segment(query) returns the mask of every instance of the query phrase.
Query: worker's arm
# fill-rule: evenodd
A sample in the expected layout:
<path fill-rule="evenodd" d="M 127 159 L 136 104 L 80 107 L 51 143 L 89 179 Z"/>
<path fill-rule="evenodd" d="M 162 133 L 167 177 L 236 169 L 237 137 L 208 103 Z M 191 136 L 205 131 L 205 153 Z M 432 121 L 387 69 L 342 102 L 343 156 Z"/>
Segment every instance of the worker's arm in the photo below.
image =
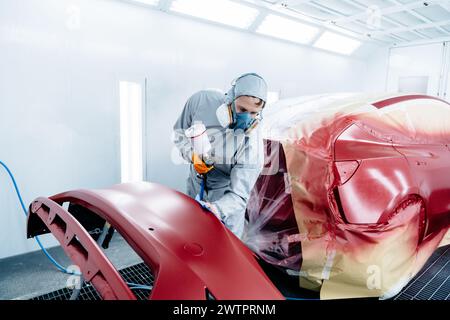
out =
<path fill-rule="evenodd" d="M 192 162 L 192 149 L 190 139 L 185 136 L 185 130 L 189 128 L 192 124 L 194 117 L 199 105 L 200 99 L 200 93 L 196 93 L 189 98 L 184 107 L 182 112 L 173 127 L 174 133 L 172 137 L 172 140 L 175 145 L 183 158 L 190 163 Z"/>
<path fill-rule="evenodd" d="M 217 208 L 220 217 L 228 228 L 237 236 L 241 237 L 244 231 L 245 213 L 246 207 L 250 193 L 256 181 L 260 174 L 264 164 L 264 157 L 263 142 L 257 129 L 245 142 L 242 148 L 237 152 L 235 165 L 233 167 L 230 174 L 230 184 L 229 188 L 225 193 L 223 197 L 216 201 L 212 202 L 213 207 Z"/>

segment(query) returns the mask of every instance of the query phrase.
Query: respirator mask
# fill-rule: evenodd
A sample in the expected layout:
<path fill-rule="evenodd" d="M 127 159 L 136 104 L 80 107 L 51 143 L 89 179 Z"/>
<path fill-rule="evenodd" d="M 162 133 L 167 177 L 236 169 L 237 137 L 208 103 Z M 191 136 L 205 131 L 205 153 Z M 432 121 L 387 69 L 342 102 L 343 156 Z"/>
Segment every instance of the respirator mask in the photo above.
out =
<path fill-rule="evenodd" d="M 216 110 L 216 115 L 222 127 L 237 130 L 241 130 L 247 132 L 256 127 L 262 119 L 262 112 L 260 112 L 253 118 L 250 112 L 245 112 L 237 113 L 233 102 L 231 105 L 223 104 Z"/>

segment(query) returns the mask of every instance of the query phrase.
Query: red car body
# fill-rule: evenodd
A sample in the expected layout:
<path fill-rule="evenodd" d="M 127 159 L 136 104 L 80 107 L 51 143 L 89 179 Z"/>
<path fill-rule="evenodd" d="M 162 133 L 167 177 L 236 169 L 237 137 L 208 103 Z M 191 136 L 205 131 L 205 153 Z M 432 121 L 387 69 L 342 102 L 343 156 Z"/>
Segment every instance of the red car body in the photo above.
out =
<path fill-rule="evenodd" d="M 150 299 L 207 299 L 208 294 L 216 299 L 284 299 L 257 262 L 258 257 L 274 265 L 299 274 L 301 287 L 321 291 L 321 298 L 376 296 L 392 296 L 416 273 L 443 239 L 450 225 L 450 129 L 440 128 L 434 133 L 422 132 L 410 124 L 409 128 L 391 119 L 388 125 L 370 113 L 327 112 L 326 117 L 321 117 L 316 126 L 311 126 L 307 116 L 300 119 L 308 122 L 308 130 L 290 131 L 296 126 L 289 117 L 274 126 L 287 128 L 266 137 L 266 167 L 271 173 L 262 173 L 253 189 L 247 208 L 248 224 L 244 243 L 233 235 L 221 222 L 200 207 L 196 201 L 181 193 L 160 185 L 149 183 L 123 184 L 100 190 L 77 190 L 65 192 L 48 198 L 38 198 L 30 206 L 28 220 L 28 238 L 51 231 L 74 263 L 80 267 L 86 280 L 90 281 L 104 299 L 135 299 L 134 295 L 88 232 L 107 221 L 118 231 L 151 269 L 156 279 Z M 367 102 L 372 109 L 382 109 L 416 101 L 450 109 L 449 104 L 432 97 L 416 95 L 400 95 Z M 369 271 L 374 264 L 382 269 L 383 279 L 372 288 Z M 82 208 L 81 214 L 62 207 L 67 202 Z M 295 109 L 296 116 L 304 111 Z"/>
<path fill-rule="evenodd" d="M 265 129 L 266 147 L 267 151 L 265 169 L 258 179 L 247 206 L 249 229 L 245 240 L 251 249 L 267 262 L 300 276 L 300 286 L 321 291 L 321 299 L 376 296 L 387 298 L 397 293 L 420 269 L 438 245 L 445 242 L 450 222 L 450 104 L 434 97 L 419 95 L 398 95 L 379 98 L 353 94 L 341 99 L 325 95 L 274 106 Z"/>
<path fill-rule="evenodd" d="M 254 254 L 214 216 L 201 208 L 196 201 L 181 193 L 160 185 L 142 182 L 116 185 L 108 189 L 98 190 L 76 190 L 63 193 L 47 198 L 37 198 L 30 206 L 28 220 L 28 237 L 50 232 L 54 235 L 74 264 L 80 268 L 86 281 L 91 282 L 103 299 L 137 299 L 88 231 L 101 227 L 106 221 L 114 227 L 150 268 L 155 278 L 154 286 L 150 294 L 150 299 L 186 299 L 205 300 L 211 295 L 216 299 L 284 299 L 258 264 Z M 63 207 L 66 202 L 84 208 L 76 217 Z"/>

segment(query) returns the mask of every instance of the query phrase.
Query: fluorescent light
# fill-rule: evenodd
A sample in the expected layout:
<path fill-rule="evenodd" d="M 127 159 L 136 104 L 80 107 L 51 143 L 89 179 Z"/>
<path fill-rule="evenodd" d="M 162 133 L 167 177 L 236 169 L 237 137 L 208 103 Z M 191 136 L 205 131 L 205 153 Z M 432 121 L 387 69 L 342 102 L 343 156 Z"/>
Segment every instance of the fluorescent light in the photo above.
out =
<path fill-rule="evenodd" d="M 361 42 L 341 35 L 327 31 L 322 34 L 320 38 L 315 42 L 314 47 L 320 48 L 326 50 L 348 55 L 352 53 L 361 46 Z"/>
<path fill-rule="evenodd" d="M 142 113 L 142 87 L 139 83 L 123 81 L 120 81 L 120 139 L 121 161 L 121 183 L 128 182 L 143 181 L 143 154 Z"/>
<path fill-rule="evenodd" d="M 175 0 L 171 6 L 171 10 L 180 13 L 208 20 L 244 29 L 249 27 L 259 13 L 259 10 L 234 2 L 227 0 Z"/>
<path fill-rule="evenodd" d="M 132 0 L 132 1 L 144 4 L 151 5 L 156 5 L 158 4 L 160 0 Z"/>
<path fill-rule="evenodd" d="M 294 21 L 294 20 L 285 18 L 275 15 L 268 15 L 257 29 L 256 32 L 258 33 L 267 35 L 303 44 L 306 44 L 310 42 L 318 32 L 320 30 L 318 28 Z"/>

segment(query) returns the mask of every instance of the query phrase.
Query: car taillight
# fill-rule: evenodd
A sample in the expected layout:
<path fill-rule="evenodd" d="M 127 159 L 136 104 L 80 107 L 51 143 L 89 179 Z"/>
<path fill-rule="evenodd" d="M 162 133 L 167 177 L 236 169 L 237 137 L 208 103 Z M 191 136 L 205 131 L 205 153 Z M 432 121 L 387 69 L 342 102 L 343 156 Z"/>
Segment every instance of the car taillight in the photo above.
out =
<path fill-rule="evenodd" d="M 349 161 L 336 161 L 335 164 L 336 172 L 338 176 L 339 181 L 338 179 L 340 185 L 342 185 L 346 182 L 351 178 L 358 168 L 360 164 L 357 160 L 351 160 Z"/>

